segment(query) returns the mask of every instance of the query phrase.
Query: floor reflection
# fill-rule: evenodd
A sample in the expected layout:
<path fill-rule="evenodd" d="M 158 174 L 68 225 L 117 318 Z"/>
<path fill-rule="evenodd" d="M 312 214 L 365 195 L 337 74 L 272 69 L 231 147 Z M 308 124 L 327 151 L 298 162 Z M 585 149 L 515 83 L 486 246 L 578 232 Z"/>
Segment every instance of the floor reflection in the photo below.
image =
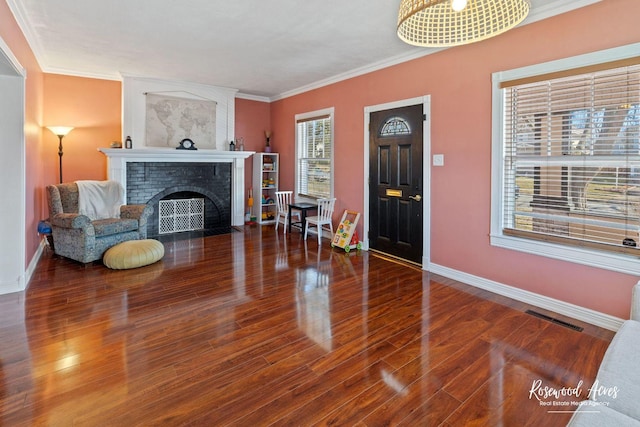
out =
<path fill-rule="evenodd" d="M 317 247 L 315 264 L 310 263 L 304 267 L 296 269 L 296 284 L 295 289 L 296 311 L 298 326 L 311 339 L 327 351 L 332 350 L 331 299 L 330 275 L 332 266 L 333 252 L 329 250 L 323 251 Z M 305 254 L 308 261 L 313 255 L 305 241 Z"/>
<path fill-rule="evenodd" d="M 276 238 L 277 242 L 276 253 L 275 267 L 277 271 L 283 270 L 289 267 L 288 256 L 289 258 L 288 243 L 288 239 L 286 234 L 281 235 L 276 232 Z"/>

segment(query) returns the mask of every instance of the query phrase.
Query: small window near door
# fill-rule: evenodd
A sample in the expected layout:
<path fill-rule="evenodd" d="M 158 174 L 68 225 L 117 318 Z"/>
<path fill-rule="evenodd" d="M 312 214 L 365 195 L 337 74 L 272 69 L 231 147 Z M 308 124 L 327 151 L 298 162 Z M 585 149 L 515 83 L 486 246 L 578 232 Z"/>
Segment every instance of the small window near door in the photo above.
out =
<path fill-rule="evenodd" d="M 296 171 L 296 191 L 299 196 L 314 198 L 327 198 L 332 197 L 333 191 L 333 108 L 296 115 L 296 156 L 297 160 Z"/>
<path fill-rule="evenodd" d="M 388 119 L 384 124 L 381 129 L 379 136 L 383 137 L 403 135 L 411 135 L 411 130 L 408 122 L 400 117 L 395 116 Z"/>

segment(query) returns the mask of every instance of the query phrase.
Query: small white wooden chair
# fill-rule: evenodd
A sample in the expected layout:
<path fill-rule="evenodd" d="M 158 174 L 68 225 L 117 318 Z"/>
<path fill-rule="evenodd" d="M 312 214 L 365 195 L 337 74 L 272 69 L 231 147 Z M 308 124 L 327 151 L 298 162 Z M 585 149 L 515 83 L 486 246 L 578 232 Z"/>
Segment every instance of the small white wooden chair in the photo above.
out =
<path fill-rule="evenodd" d="M 336 199 L 336 198 L 322 198 L 317 200 L 318 206 L 317 216 L 306 217 L 306 223 L 304 237 L 305 241 L 307 238 L 307 232 L 316 233 L 318 237 L 318 244 L 321 245 L 323 226 L 329 226 L 330 238 L 333 238 L 332 215 Z M 310 228 L 313 225 L 315 229 Z"/>
<path fill-rule="evenodd" d="M 275 191 L 276 199 L 276 211 L 275 230 L 278 231 L 278 224 L 281 223 L 283 224 L 284 232 L 286 235 L 288 227 L 288 221 L 289 205 L 292 201 L 293 195 L 292 197 L 293 191 Z M 298 211 L 292 212 L 292 216 L 295 216 L 299 222 L 300 215 Z"/>

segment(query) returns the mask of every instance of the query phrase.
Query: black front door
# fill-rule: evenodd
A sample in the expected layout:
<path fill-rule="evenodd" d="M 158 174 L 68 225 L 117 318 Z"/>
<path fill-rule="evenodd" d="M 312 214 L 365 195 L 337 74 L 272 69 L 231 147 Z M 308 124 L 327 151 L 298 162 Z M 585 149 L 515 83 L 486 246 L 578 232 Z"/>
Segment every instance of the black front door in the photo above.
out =
<path fill-rule="evenodd" d="M 369 247 L 380 252 L 421 264 L 422 260 L 423 234 L 423 202 L 422 195 L 423 183 L 423 105 L 419 104 L 371 113 L 370 118 L 370 174 L 369 179 L 370 211 Z"/>

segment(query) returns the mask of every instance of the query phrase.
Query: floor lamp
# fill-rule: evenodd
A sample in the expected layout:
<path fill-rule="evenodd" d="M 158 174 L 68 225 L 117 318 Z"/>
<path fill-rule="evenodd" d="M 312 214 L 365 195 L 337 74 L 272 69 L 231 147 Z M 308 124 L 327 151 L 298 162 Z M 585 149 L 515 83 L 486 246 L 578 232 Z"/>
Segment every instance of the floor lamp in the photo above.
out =
<path fill-rule="evenodd" d="M 65 135 L 66 136 L 74 127 L 56 126 L 48 126 L 47 128 L 51 131 L 58 136 L 59 140 L 58 152 L 59 158 L 59 178 L 61 184 L 63 182 L 62 165 L 63 148 L 62 141 Z"/>

